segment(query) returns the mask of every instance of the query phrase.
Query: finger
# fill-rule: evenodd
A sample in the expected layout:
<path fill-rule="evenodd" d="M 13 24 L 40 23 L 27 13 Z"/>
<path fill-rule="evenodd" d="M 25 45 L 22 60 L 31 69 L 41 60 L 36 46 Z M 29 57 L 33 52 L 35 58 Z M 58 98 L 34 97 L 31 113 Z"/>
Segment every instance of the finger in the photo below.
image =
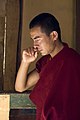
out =
<path fill-rule="evenodd" d="M 31 56 L 32 54 L 32 48 L 30 47 L 28 48 L 27 49 L 27 54 Z"/>
<path fill-rule="evenodd" d="M 31 55 L 34 55 L 35 53 L 34 49 L 35 48 L 31 47 Z"/>
<path fill-rule="evenodd" d="M 36 51 L 34 56 L 36 57 L 34 58 L 37 58 L 38 54 Z"/>
<path fill-rule="evenodd" d="M 25 55 L 29 54 L 27 49 L 23 51 L 24 56 Z"/>
<path fill-rule="evenodd" d="M 38 47 L 33 47 L 35 52 L 39 51 L 38 50 Z"/>

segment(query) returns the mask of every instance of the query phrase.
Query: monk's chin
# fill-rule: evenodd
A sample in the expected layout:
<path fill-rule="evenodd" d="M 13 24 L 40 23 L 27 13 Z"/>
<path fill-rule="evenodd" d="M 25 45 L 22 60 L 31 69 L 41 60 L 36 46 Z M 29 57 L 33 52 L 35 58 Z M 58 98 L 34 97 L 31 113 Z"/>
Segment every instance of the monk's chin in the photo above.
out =
<path fill-rule="evenodd" d="M 43 56 L 48 55 L 47 53 L 39 53 Z"/>

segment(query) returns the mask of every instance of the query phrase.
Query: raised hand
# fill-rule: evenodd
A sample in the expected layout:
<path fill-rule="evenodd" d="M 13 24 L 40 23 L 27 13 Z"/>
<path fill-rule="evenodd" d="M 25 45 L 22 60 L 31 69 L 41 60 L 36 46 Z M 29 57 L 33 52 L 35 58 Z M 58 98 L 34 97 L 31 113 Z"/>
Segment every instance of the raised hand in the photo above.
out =
<path fill-rule="evenodd" d="M 37 56 L 37 48 L 31 47 L 30 47 L 26 49 L 24 51 L 23 49 L 22 57 L 23 61 L 27 63 L 30 63 L 36 60 Z"/>

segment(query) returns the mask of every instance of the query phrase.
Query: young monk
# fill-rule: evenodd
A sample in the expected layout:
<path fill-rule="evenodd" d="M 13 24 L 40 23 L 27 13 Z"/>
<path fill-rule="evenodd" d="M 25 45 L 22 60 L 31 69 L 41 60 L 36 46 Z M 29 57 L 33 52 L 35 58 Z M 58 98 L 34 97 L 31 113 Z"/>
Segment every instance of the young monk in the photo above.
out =
<path fill-rule="evenodd" d="M 48 13 L 42 13 L 33 18 L 29 25 L 31 38 L 33 41 L 33 47 L 27 49 L 23 51 L 21 64 L 16 78 L 15 87 L 16 91 L 22 92 L 28 89 L 33 86 L 34 86 L 34 88 L 31 93 L 29 98 L 33 101 L 36 106 L 37 111 L 36 114 L 36 120 L 80 120 L 80 56 L 76 51 L 71 48 L 69 48 L 67 44 L 62 42 L 61 37 L 61 32 L 59 24 L 56 18 L 52 15 Z M 38 56 L 38 52 L 40 52 L 42 56 L 37 62 L 36 65 L 35 69 L 28 74 L 28 71 L 30 64 L 36 60 Z"/>

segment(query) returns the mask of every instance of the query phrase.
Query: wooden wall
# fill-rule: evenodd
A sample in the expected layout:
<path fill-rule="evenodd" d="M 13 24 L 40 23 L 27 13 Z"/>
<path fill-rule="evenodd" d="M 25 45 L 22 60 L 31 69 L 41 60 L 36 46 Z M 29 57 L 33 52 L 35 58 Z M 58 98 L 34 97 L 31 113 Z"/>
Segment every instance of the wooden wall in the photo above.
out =
<path fill-rule="evenodd" d="M 0 90 L 5 91 L 13 91 L 14 89 L 14 85 L 16 70 L 16 62 L 17 46 L 18 37 L 19 23 L 19 0 L 0 0 Z M 6 17 L 6 37 L 5 52 L 5 65 L 4 76 L 3 73 L 3 60 L 4 50 L 3 52 L 4 48 L 4 33 L 5 19 L 5 15 Z"/>
<path fill-rule="evenodd" d="M 6 61 L 5 71 L 4 82 L 4 89 L 5 91 L 12 90 L 14 89 L 14 85 L 16 70 L 16 61 L 17 45 L 18 38 L 19 22 L 19 0 L 7 0 L 6 7 L 6 16 L 7 22 L 7 26 L 6 30 L 7 28 L 6 39 L 6 59 L 5 57 Z"/>
<path fill-rule="evenodd" d="M 6 0 L 0 0 L 0 92 L 3 88 L 3 65 L 4 53 L 3 55 L 4 51 L 4 34 L 5 20 L 5 8 Z"/>

